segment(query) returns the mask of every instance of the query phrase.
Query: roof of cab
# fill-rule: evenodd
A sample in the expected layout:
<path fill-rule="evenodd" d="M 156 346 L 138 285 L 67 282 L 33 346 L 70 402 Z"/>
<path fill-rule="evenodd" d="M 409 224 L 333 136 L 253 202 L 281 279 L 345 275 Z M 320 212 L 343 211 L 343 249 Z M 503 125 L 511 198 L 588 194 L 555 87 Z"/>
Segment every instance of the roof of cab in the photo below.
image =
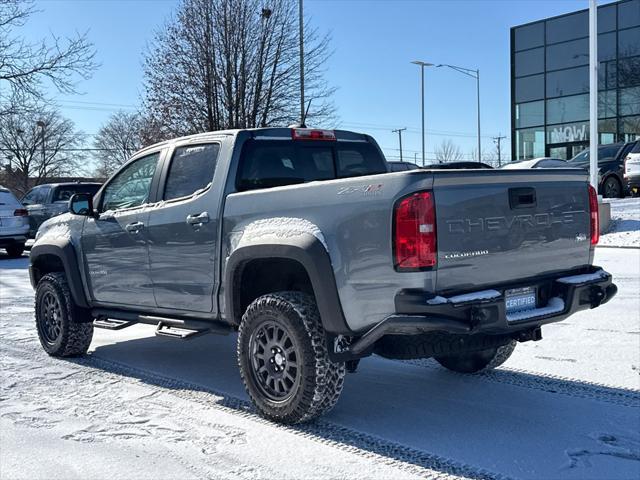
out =
<path fill-rule="evenodd" d="M 142 149 L 136 152 L 134 156 L 146 151 L 187 141 L 193 142 L 211 140 L 216 137 L 225 136 L 236 136 L 242 132 L 249 132 L 255 138 L 291 140 L 291 131 L 295 128 L 303 128 L 301 127 L 263 127 L 261 128 L 231 129 L 206 132 L 194 134 L 186 136 L 178 137 L 153 144 Z M 368 141 L 369 135 L 343 130 L 324 129 L 307 127 L 309 130 L 330 130 L 334 132 L 337 141 Z"/>

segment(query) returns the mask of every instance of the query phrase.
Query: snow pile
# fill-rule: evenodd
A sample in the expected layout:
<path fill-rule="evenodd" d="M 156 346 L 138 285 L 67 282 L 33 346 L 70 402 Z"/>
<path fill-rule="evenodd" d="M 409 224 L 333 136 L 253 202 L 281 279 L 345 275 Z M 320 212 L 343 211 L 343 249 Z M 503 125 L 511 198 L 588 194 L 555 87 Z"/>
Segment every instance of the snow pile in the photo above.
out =
<path fill-rule="evenodd" d="M 608 199 L 604 200 L 611 205 L 611 224 L 606 234 L 600 236 L 599 245 L 608 246 L 629 246 L 640 247 L 640 198 L 633 198 L 629 197 L 622 199 Z"/>

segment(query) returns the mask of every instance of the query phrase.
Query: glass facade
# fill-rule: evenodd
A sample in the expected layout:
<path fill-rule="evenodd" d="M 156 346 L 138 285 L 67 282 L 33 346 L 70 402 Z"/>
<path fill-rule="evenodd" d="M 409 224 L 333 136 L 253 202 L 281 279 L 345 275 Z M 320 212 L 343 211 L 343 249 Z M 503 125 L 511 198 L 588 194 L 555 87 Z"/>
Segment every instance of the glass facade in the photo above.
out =
<path fill-rule="evenodd" d="M 589 70 L 588 11 L 585 10 L 517 27 L 511 29 L 512 139 L 512 156 L 513 160 L 549 156 L 568 159 L 589 145 Z M 599 143 L 604 144 L 640 138 L 640 0 L 623 0 L 598 7 L 598 32 L 599 90 L 598 121 Z"/>

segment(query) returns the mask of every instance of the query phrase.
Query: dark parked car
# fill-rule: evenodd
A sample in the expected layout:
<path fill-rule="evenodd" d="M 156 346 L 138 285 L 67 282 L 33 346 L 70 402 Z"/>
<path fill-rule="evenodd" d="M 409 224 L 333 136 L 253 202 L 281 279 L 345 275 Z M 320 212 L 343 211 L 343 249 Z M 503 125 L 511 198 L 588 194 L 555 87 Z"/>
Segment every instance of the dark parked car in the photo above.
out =
<path fill-rule="evenodd" d="M 419 169 L 420 167 L 414 163 L 410 162 L 402 161 L 389 161 L 388 164 L 390 172 L 395 172 L 413 170 Z"/>
<path fill-rule="evenodd" d="M 93 195 L 101 188 L 101 183 L 85 183 L 75 182 L 73 183 L 65 183 L 47 184 L 39 185 L 31 189 L 21 200 L 29 215 L 29 238 L 34 238 L 39 227 L 44 221 L 54 216 L 59 215 L 68 211 L 68 202 L 72 195 L 78 193 L 85 193 Z"/>
<path fill-rule="evenodd" d="M 634 196 L 638 196 L 640 193 L 640 141 L 637 141 L 635 147 L 626 155 L 624 162 L 624 178 L 626 182 L 626 190 L 629 195 Z"/>
<path fill-rule="evenodd" d="M 437 163 L 431 164 L 424 167 L 426 169 L 492 169 L 493 167 L 487 164 L 481 162 L 469 161 L 457 161 L 459 162 Z"/>
<path fill-rule="evenodd" d="M 598 176 L 599 185 L 598 192 L 606 198 L 618 198 L 623 197 L 625 193 L 624 170 L 624 160 L 628 154 L 635 146 L 637 141 L 598 146 L 598 165 L 599 169 Z M 583 151 L 568 161 L 568 166 L 584 168 L 588 170 L 590 160 L 589 149 Z"/>
<path fill-rule="evenodd" d="M 508 163 L 500 167 L 502 169 L 518 169 L 541 168 L 567 168 L 568 166 L 566 161 L 559 159 L 546 157 L 537 158 L 528 160 L 516 161 Z"/>

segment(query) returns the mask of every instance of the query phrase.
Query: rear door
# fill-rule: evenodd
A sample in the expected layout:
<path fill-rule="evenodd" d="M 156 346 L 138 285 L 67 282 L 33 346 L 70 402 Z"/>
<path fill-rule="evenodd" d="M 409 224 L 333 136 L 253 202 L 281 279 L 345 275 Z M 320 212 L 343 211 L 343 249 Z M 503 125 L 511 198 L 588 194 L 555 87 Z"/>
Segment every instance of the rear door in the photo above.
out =
<path fill-rule="evenodd" d="M 149 272 L 149 261 L 147 243 L 148 235 L 147 231 L 150 203 L 154 197 L 158 179 L 158 168 L 161 152 L 155 152 L 137 159 L 125 166 L 105 187 L 97 204 L 98 218 L 86 217 L 82 237 L 82 246 L 90 287 L 94 300 L 102 304 L 129 306 L 155 306 L 152 283 Z"/>
<path fill-rule="evenodd" d="M 512 170 L 434 173 L 434 193 L 436 205 L 438 255 L 437 288 L 440 292 L 480 288 L 484 286 L 511 282 L 588 265 L 590 258 L 590 219 L 586 176 L 579 171 L 554 169 L 522 171 Z"/>
<path fill-rule="evenodd" d="M 162 202 L 151 210 L 148 223 L 150 270 L 157 307 L 202 312 L 215 312 L 218 306 L 212 301 L 216 285 L 216 269 L 219 219 L 218 209 L 223 181 L 213 182 L 220 148 L 220 142 L 176 146 L 161 181 L 159 198 Z"/>

